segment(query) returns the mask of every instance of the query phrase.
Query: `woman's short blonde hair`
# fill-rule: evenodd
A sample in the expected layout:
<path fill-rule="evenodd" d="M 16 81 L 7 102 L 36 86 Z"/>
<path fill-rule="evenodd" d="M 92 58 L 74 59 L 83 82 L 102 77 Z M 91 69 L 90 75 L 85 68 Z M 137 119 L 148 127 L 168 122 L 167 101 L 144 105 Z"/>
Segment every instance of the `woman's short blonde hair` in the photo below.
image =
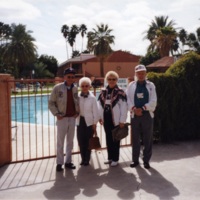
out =
<path fill-rule="evenodd" d="M 90 87 L 91 85 L 91 79 L 87 77 L 82 77 L 79 81 L 79 86 L 81 86 L 83 82 L 84 83 L 85 83 L 89 85 Z"/>
<path fill-rule="evenodd" d="M 105 76 L 105 81 L 106 81 L 109 79 L 107 78 L 111 76 L 114 77 L 118 80 L 119 79 L 119 75 L 114 71 L 108 71 Z"/>

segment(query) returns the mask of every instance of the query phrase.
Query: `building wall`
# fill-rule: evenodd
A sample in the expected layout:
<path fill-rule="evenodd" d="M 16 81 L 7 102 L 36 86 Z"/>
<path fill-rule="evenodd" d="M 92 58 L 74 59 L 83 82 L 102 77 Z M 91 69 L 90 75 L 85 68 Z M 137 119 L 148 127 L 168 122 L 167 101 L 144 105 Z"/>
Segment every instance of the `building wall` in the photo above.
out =
<path fill-rule="evenodd" d="M 114 71 L 118 73 L 120 78 L 134 77 L 134 70 L 135 66 L 139 64 L 139 62 L 104 62 L 104 74 L 105 74 L 109 71 Z M 83 76 L 89 74 L 92 76 L 96 77 L 100 77 L 100 63 L 98 62 L 86 62 L 82 63 L 82 70 Z M 58 76 L 63 76 L 63 70 L 69 66 L 62 66 L 59 70 Z"/>
<path fill-rule="evenodd" d="M 128 62 L 119 62 L 115 63 L 110 62 L 109 64 L 108 62 L 104 64 L 104 73 L 106 74 L 107 72 L 112 70 L 113 71 L 117 72 L 120 78 L 134 77 L 132 76 L 134 76 L 134 72 L 135 66 L 139 64 L 139 62 L 132 63 Z"/>
<path fill-rule="evenodd" d="M 86 62 L 88 63 L 83 63 L 82 65 L 83 75 L 85 71 L 95 77 L 99 77 L 100 75 L 100 71 L 99 64 L 100 66 L 99 62 Z"/>
<path fill-rule="evenodd" d="M 134 77 L 134 70 L 135 66 L 139 64 L 139 62 L 132 63 L 128 62 L 116 62 L 118 63 L 112 62 L 105 62 L 104 65 L 104 74 L 108 73 L 107 72 L 112 70 L 113 71 L 117 72 L 120 78 Z M 95 77 L 100 77 L 100 63 L 98 62 L 87 62 L 89 63 L 84 63 L 83 67 L 88 73 L 93 75 Z"/>

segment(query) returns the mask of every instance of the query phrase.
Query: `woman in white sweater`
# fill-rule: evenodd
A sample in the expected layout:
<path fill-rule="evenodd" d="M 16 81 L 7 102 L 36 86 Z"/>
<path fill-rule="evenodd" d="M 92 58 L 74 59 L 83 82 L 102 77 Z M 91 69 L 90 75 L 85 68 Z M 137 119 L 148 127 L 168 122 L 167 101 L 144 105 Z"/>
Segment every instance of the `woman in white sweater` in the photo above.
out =
<path fill-rule="evenodd" d="M 96 131 L 96 125 L 99 120 L 98 108 L 96 98 L 89 90 L 91 86 L 91 81 L 88 77 L 84 77 L 79 80 L 79 85 L 81 89 L 81 91 L 79 95 L 80 115 L 77 118 L 77 137 L 80 150 L 80 152 L 82 160 L 80 164 L 81 165 L 85 165 L 85 166 L 89 165 L 91 150 L 89 150 L 89 140 L 93 135 L 94 131 Z"/>

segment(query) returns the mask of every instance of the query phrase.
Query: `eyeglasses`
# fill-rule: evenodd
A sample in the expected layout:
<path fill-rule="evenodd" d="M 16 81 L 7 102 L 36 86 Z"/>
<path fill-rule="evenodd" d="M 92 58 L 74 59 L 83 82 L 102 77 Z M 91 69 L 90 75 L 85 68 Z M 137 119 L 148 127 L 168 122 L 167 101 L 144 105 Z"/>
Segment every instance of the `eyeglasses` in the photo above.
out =
<path fill-rule="evenodd" d="M 88 88 L 90 86 L 88 85 L 82 85 L 81 88 Z"/>
<path fill-rule="evenodd" d="M 74 79 L 76 77 L 72 76 L 67 76 L 68 79 Z"/>
<path fill-rule="evenodd" d="M 116 81 L 118 79 L 114 78 L 109 78 L 106 80 L 111 81 Z"/>

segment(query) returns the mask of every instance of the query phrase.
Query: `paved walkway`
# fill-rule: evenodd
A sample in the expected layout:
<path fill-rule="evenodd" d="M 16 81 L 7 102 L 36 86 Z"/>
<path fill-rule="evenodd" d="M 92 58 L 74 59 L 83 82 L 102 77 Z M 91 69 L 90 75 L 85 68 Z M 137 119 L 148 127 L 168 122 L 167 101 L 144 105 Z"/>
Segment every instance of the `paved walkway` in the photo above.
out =
<path fill-rule="evenodd" d="M 56 173 L 55 170 L 56 165 L 55 158 L 7 165 L 0 168 L 0 199 L 61 199 L 70 199 L 83 200 L 87 199 L 104 200 L 113 200 L 122 199 L 127 200 L 131 199 L 142 200 L 196 200 L 200 199 L 200 141 L 192 142 L 179 142 L 175 144 L 155 144 L 151 164 L 152 168 L 149 170 L 144 169 L 142 165 L 135 169 L 129 167 L 131 156 L 131 147 L 127 147 L 121 148 L 120 161 L 118 167 L 112 167 L 102 164 L 107 157 L 106 150 L 92 152 L 91 166 L 79 166 L 80 155 L 74 155 L 73 160 L 77 167 L 76 171 L 66 170 L 62 173 Z"/>

